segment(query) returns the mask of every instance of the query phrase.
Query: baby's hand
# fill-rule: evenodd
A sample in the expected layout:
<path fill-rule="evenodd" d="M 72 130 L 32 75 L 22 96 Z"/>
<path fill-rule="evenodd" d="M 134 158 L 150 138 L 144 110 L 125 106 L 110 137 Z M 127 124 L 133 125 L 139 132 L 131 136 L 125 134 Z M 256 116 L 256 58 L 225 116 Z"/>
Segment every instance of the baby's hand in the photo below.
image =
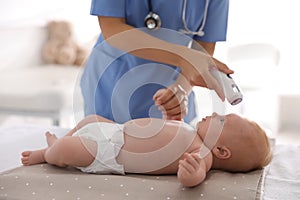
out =
<path fill-rule="evenodd" d="M 200 168 L 201 159 L 200 158 L 197 153 L 185 153 L 184 157 L 185 157 L 184 159 L 179 161 L 179 168 L 178 172 L 180 172 L 180 175 L 187 176 L 193 175 L 194 174 L 198 172 Z"/>
<path fill-rule="evenodd" d="M 154 100 L 156 105 L 161 109 L 163 114 L 167 119 L 176 120 L 181 120 L 186 116 L 188 108 L 187 106 L 188 104 L 188 95 L 186 91 L 179 85 L 173 85 L 169 87 L 159 90 L 154 94 L 153 99 Z"/>
<path fill-rule="evenodd" d="M 180 181 L 184 186 L 191 187 L 196 185 L 200 183 L 204 180 L 206 175 L 206 171 L 205 168 L 203 170 L 203 165 L 205 166 L 205 162 L 201 160 L 198 154 L 199 153 L 185 153 L 184 158 L 184 159 L 179 161 L 179 165 L 177 174 Z"/>

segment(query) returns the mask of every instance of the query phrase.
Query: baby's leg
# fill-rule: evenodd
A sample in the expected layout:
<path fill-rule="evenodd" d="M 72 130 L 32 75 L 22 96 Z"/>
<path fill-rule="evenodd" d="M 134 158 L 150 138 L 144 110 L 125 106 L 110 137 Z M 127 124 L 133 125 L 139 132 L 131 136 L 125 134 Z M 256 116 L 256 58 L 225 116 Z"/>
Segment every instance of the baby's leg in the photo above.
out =
<path fill-rule="evenodd" d="M 93 162 L 97 152 L 97 146 L 96 142 L 83 138 L 77 137 L 67 136 L 57 139 L 56 136 L 47 132 L 46 136 L 49 147 L 44 149 L 33 151 L 26 151 L 22 153 L 22 161 L 23 165 L 32 165 L 46 162 L 50 164 L 56 165 L 62 167 L 70 166 L 85 167 L 89 165 Z"/>
<path fill-rule="evenodd" d="M 57 137 L 53 134 L 49 133 L 51 132 L 46 132 L 46 138 L 48 146 L 48 148 L 38 150 L 34 151 L 26 151 L 22 152 L 22 157 L 21 161 L 23 165 L 27 166 L 28 165 L 32 165 L 41 163 L 45 163 L 46 162 L 44 156 L 45 152 L 57 139 Z"/>
<path fill-rule="evenodd" d="M 103 117 L 98 115 L 92 114 L 87 116 L 82 120 L 70 131 L 65 135 L 67 136 L 71 136 L 78 130 L 90 123 L 99 122 L 116 123 L 112 121 Z"/>
<path fill-rule="evenodd" d="M 94 160 L 97 152 L 97 143 L 91 140 L 75 136 L 66 136 L 57 140 L 52 146 L 47 149 L 46 150 L 44 156 L 46 162 L 50 164 L 56 165 L 62 167 L 70 166 L 81 167 L 86 167 L 90 165 Z"/>

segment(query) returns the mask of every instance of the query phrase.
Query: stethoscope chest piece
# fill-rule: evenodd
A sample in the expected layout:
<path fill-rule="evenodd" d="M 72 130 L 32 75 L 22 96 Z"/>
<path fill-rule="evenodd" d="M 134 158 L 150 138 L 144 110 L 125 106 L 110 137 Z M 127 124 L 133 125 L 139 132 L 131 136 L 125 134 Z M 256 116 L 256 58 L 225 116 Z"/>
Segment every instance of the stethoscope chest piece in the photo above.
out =
<path fill-rule="evenodd" d="M 156 30 L 160 28 L 161 26 L 161 20 L 158 14 L 155 13 L 150 11 L 148 15 L 145 18 L 144 23 L 145 21 L 145 26 L 150 30 Z"/>
<path fill-rule="evenodd" d="M 187 0 L 184 0 L 183 2 L 182 15 L 182 21 L 184 28 L 179 30 L 180 31 L 185 34 L 196 35 L 200 36 L 200 37 L 204 36 L 204 28 L 206 21 L 208 10 L 209 4 L 209 0 L 206 0 L 203 17 L 203 19 L 202 23 L 200 27 L 197 31 L 193 31 L 188 28 L 187 23 L 185 18 L 187 6 Z M 146 27 L 150 30 L 156 30 L 160 28 L 162 24 L 161 20 L 158 14 L 154 13 L 152 10 L 152 1 L 150 0 L 148 0 L 148 4 L 149 12 L 145 18 L 144 21 L 145 27 Z"/>

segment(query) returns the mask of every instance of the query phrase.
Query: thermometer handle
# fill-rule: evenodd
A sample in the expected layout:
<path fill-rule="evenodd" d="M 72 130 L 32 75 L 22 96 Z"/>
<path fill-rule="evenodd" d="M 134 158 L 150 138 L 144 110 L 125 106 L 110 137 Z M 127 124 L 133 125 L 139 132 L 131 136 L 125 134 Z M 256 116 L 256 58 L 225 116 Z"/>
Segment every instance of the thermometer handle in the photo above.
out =
<path fill-rule="evenodd" d="M 225 94 L 225 96 L 227 100 L 231 105 L 235 105 L 241 102 L 243 98 L 241 91 L 234 81 L 232 77 L 228 74 L 218 71 L 220 70 L 213 69 L 211 72 L 212 74 L 217 80 L 222 87 Z"/>

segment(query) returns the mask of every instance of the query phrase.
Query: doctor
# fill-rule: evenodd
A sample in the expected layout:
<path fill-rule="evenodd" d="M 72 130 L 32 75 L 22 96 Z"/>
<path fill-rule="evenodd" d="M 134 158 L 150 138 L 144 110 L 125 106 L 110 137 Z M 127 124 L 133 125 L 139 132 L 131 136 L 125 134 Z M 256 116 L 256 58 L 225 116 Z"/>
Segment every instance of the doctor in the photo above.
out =
<path fill-rule="evenodd" d="M 224 100 L 224 94 L 219 84 L 211 75 L 209 71 L 212 66 L 216 67 L 221 71 L 229 74 L 234 73 L 227 66 L 212 57 L 216 41 L 225 41 L 226 35 L 229 0 L 92 0 L 91 14 L 98 16 L 100 28 L 102 32 L 87 61 L 81 81 L 81 88 L 84 100 L 84 107 L 85 115 L 96 114 L 103 116 L 118 123 L 123 123 L 131 119 L 147 117 L 159 118 L 164 117 L 169 119 L 182 120 L 189 123 L 196 118 L 196 110 L 192 86 L 202 86 L 215 90 L 221 99 Z M 192 47 L 201 45 L 204 49 Z"/>

